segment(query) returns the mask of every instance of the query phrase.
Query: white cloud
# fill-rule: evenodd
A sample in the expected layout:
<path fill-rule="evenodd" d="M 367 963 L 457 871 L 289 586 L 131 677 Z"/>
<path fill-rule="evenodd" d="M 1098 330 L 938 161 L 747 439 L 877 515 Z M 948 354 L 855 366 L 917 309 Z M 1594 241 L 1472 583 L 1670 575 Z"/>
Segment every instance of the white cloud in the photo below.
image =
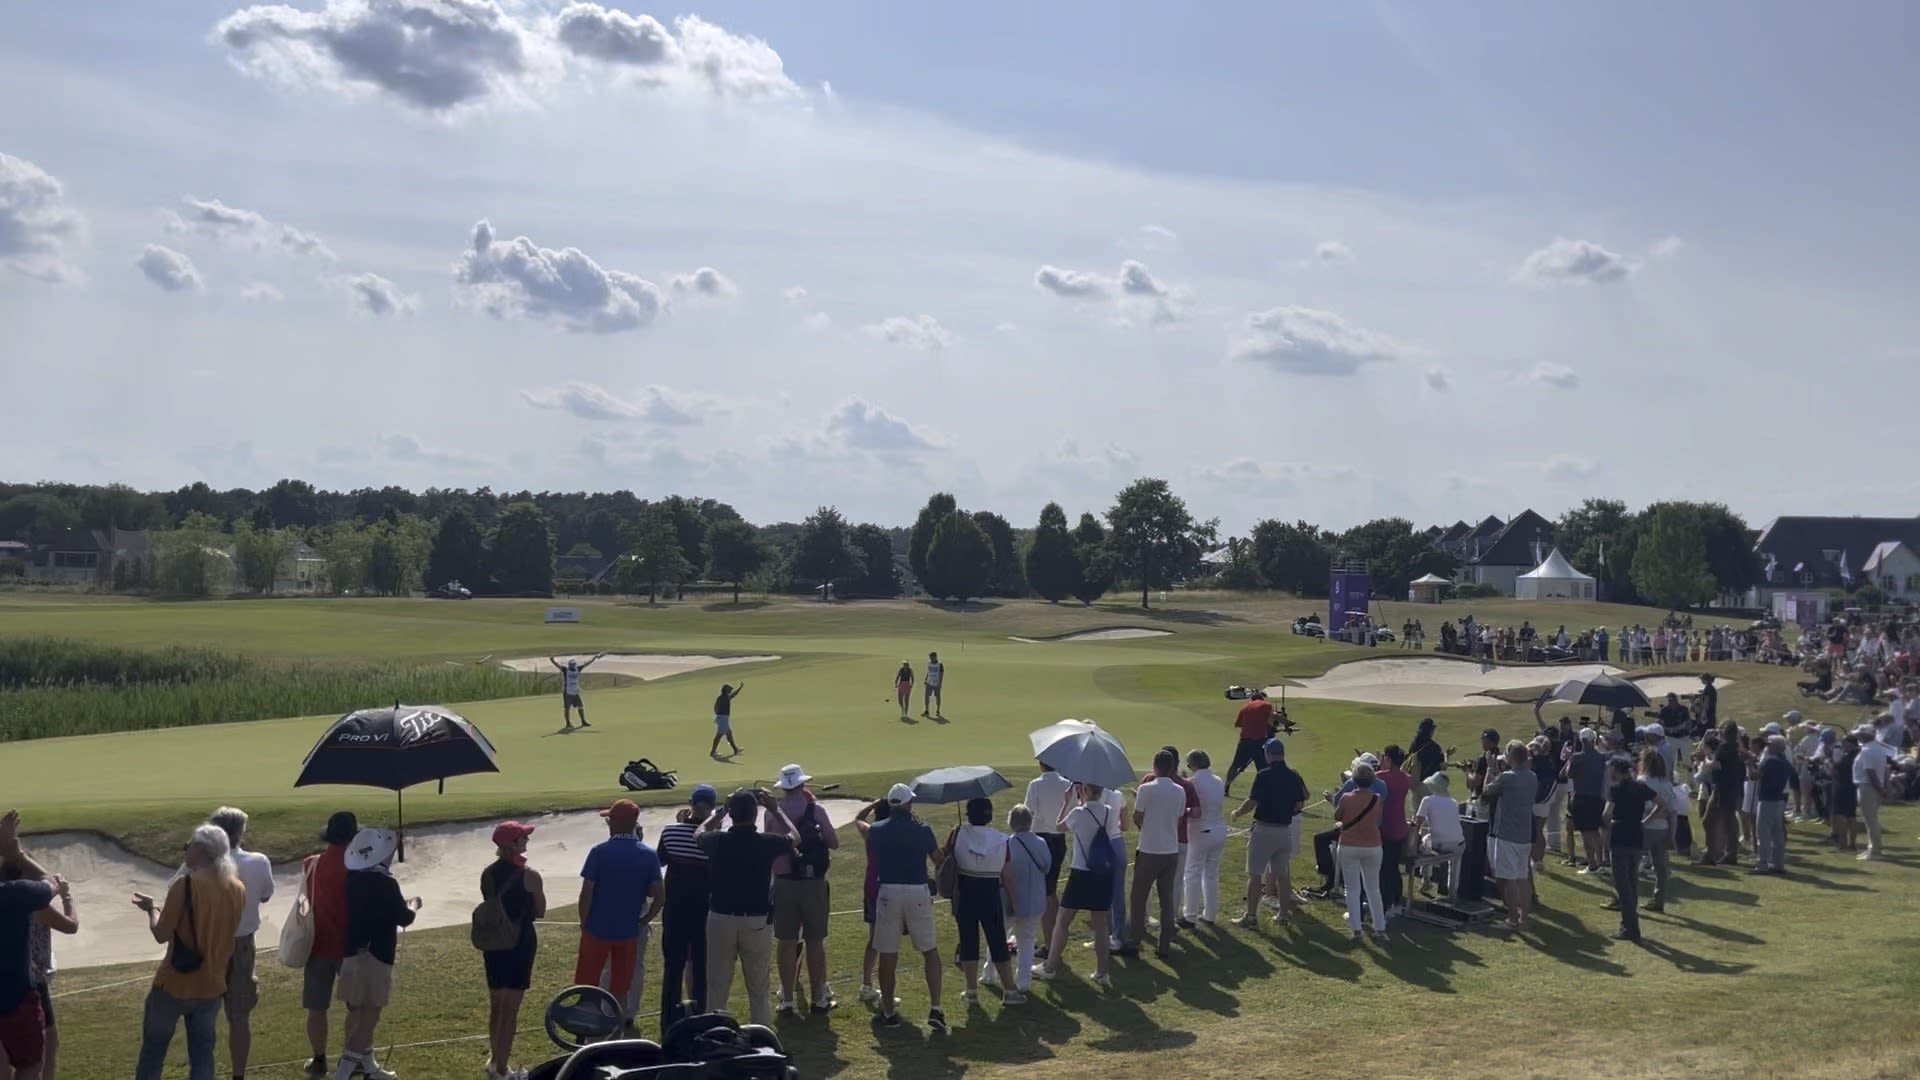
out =
<path fill-rule="evenodd" d="M 1323 262 L 1351 262 L 1354 257 L 1352 252 L 1344 243 L 1329 240 L 1321 242 L 1315 246 L 1314 256 L 1316 260 Z"/>
<path fill-rule="evenodd" d="M 803 325 L 810 331 L 817 333 L 823 333 L 831 330 L 834 324 L 832 318 L 824 312 L 815 312 L 805 319 Z"/>
<path fill-rule="evenodd" d="M 862 332 L 873 338 L 892 344 L 924 351 L 938 351 L 950 345 L 953 337 L 933 316 L 923 314 L 917 317 L 895 316 L 861 327 Z"/>
<path fill-rule="evenodd" d="M 243 287 L 239 294 L 242 299 L 250 302 L 261 303 L 277 303 L 285 300 L 285 294 L 277 287 L 267 282 L 253 282 Z"/>
<path fill-rule="evenodd" d="M 1592 242 L 1570 240 L 1562 237 L 1527 256 L 1515 273 L 1516 280 L 1537 284 L 1564 282 L 1602 284 L 1623 281 L 1639 267 L 1624 257 Z"/>
<path fill-rule="evenodd" d="M 289 252 L 326 261 L 335 260 L 335 254 L 316 236 L 289 225 L 282 225 L 279 240 L 282 247 Z"/>
<path fill-rule="evenodd" d="M 1600 464 L 1592 459 L 1570 456 L 1556 456 L 1546 461 L 1541 467 L 1542 474 L 1550 480 L 1559 483 L 1576 483 L 1588 481 L 1596 477 L 1600 471 Z"/>
<path fill-rule="evenodd" d="M 651 16 L 631 14 L 592 3 L 569 3 L 553 21 L 554 35 L 560 46 L 574 57 L 614 67 L 633 83 L 644 88 L 697 91 L 724 98 L 781 98 L 801 95 L 801 90 L 785 73 L 781 56 L 762 39 L 734 34 L 694 15 L 676 17 L 671 30 Z"/>
<path fill-rule="evenodd" d="M 1685 246 L 1683 241 L 1679 236 L 1669 235 L 1654 243 L 1649 250 L 1650 257 L 1657 260 L 1662 260 L 1670 258 L 1679 254 Z"/>
<path fill-rule="evenodd" d="M 449 467 L 470 468 L 486 464 L 481 459 L 460 452 L 426 447 L 414 436 L 407 434 L 384 434 L 377 440 L 382 454 L 391 461 Z"/>
<path fill-rule="evenodd" d="M 1564 364 L 1543 361 L 1535 364 L 1527 376 L 1528 381 L 1561 389 L 1569 390 L 1577 387 L 1580 381 L 1578 373 Z"/>
<path fill-rule="evenodd" d="M 1406 352 L 1405 347 L 1389 337 L 1351 325 L 1334 312 L 1295 306 L 1285 306 L 1247 314 L 1242 329 L 1230 342 L 1229 357 L 1237 361 L 1262 363 L 1284 373 L 1307 375 L 1350 376 L 1369 363 L 1395 360 Z"/>
<path fill-rule="evenodd" d="M 245 73 L 285 85 L 350 95 L 383 94 L 413 109 L 442 114 L 495 101 L 520 99 L 558 73 L 551 46 L 494 0 L 326 0 L 320 11 L 304 11 L 283 5 L 257 5 L 234 12 L 217 25 L 212 34 Z"/>
<path fill-rule="evenodd" d="M 224 205 L 219 199 L 202 200 L 189 197 L 183 199 L 189 210 L 184 214 L 168 210 L 163 231 L 175 234 L 194 234 L 237 243 L 258 245 L 268 226 L 267 220 L 258 212 Z"/>
<path fill-rule="evenodd" d="M 1124 260 L 1113 276 L 1043 264 L 1034 274 L 1033 283 L 1043 291 L 1068 300 L 1094 302 L 1115 305 L 1121 322 L 1129 324 L 1141 321 L 1157 324 L 1176 322 L 1181 317 L 1174 304 L 1175 293 L 1156 278 L 1144 264 L 1135 260 Z"/>
<path fill-rule="evenodd" d="M 345 278 L 343 283 L 352 296 L 357 307 L 368 314 L 377 317 L 405 317 L 417 308 L 417 300 L 402 294 L 393 282 L 379 275 L 368 272 Z"/>
<path fill-rule="evenodd" d="M 792 286 L 782 290 L 782 296 L 785 301 L 791 304 L 797 304 L 804 303 L 808 298 L 809 294 L 806 288 L 798 286 Z"/>
<path fill-rule="evenodd" d="M 936 443 L 903 420 L 858 399 L 851 399 L 842 404 L 828 419 L 827 435 L 850 450 L 890 454 L 905 454 L 933 449 Z"/>
<path fill-rule="evenodd" d="M 1431 389 L 1438 392 L 1444 392 L 1450 390 L 1452 385 L 1451 375 L 1445 368 L 1438 366 L 1432 366 L 1426 369 L 1424 376 L 1426 385 Z"/>
<path fill-rule="evenodd" d="M 168 292 L 200 291 L 204 286 L 204 280 L 190 258 L 184 254 L 161 245 L 148 244 L 134 261 L 135 265 L 150 282 Z"/>
<path fill-rule="evenodd" d="M 626 400 L 597 385 L 578 382 L 569 382 L 559 386 L 519 392 L 524 401 L 538 408 L 565 411 L 583 420 L 615 422 L 637 422 L 661 426 L 692 426 L 702 423 L 701 413 L 709 407 L 706 402 L 656 386 L 647 386 L 639 402 Z"/>
<path fill-rule="evenodd" d="M 0 152 L 0 266 L 50 283 L 81 281 L 81 273 L 68 261 L 72 250 L 85 236 L 85 219 L 66 205 L 62 183 L 32 162 Z"/>
<path fill-rule="evenodd" d="M 731 280 L 711 267 L 701 267 L 690 273 L 676 275 L 671 281 L 671 287 L 676 294 L 705 298 L 724 298 L 736 295 L 738 289 Z"/>
<path fill-rule="evenodd" d="M 1230 488 L 1281 491 L 1295 491 L 1301 482 L 1347 481 L 1359 476 L 1359 470 L 1350 465 L 1286 462 L 1265 462 L 1249 457 L 1239 457 L 1216 465 L 1204 465 L 1193 470 L 1198 478 Z"/>
<path fill-rule="evenodd" d="M 598 333 L 629 331 L 652 324 L 662 307 L 660 291 L 654 284 L 628 272 L 604 269 L 577 248 L 544 249 L 522 235 L 510 241 L 497 241 L 491 223 L 483 220 L 474 226 L 471 246 L 454 266 L 454 279 L 467 299 L 494 317 L 555 318 L 570 330 Z"/>

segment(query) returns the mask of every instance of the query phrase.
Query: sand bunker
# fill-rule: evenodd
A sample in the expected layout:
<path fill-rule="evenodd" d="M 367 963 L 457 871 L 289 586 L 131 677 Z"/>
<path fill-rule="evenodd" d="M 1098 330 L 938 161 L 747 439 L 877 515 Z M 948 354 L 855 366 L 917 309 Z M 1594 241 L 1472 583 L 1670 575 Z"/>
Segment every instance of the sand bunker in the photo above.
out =
<path fill-rule="evenodd" d="M 1525 689 L 1603 673 L 1619 675 L 1622 669 L 1600 664 L 1569 664 L 1483 667 L 1474 661 L 1431 658 L 1386 658 L 1348 662 L 1335 667 L 1324 675 L 1290 682 L 1286 690 L 1291 697 L 1425 708 L 1479 707 L 1500 703 L 1486 695 L 1488 691 Z M 1700 687 L 1697 676 L 1655 676 L 1634 681 L 1652 700 L 1669 692 L 1692 693 Z M 1276 695 L 1281 691 L 1276 686 L 1269 691 Z M 1732 680 L 1718 680 L 1723 687 Z"/>
<path fill-rule="evenodd" d="M 157 960 L 164 948 L 153 943 L 143 915 L 129 904 L 132 892 L 163 896 L 173 869 L 136 857 L 115 844 L 90 834 L 56 833 L 25 838 L 30 852 L 48 871 L 69 878 L 82 925 L 75 937 L 55 935 L 57 967 L 64 971 L 109 964 Z M 425 903 L 413 928 L 426 929 L 467 923 L 478 900 L 478 875 L 492 857 L 491 822 L 409 828 L 406 835 L 406 862 L 395 865 L 394 874 L 406 896 L 420 895 Z M 574 904 L 579 890 L 578 871 L 588 849 L 607 836 L 604 821 L 593 811 L 546 815 L 525 819 L 538 828 L 529 843 L 529 863 L 543 874 L 551 906 Z M 264 906 L 257 940 L 263 952 L 277 943 L 280 927 L 300 881 L 297 863 L 275 867 L 275 895 Z M 673 818 L 678 806 L 642 810 L 643 836 L 651 842 Z M 821 798 L 835 827 L 848 823 L 865 803 L 855 799 Z"/>
<path fill-rule="evenodd" d="M 705 655 L 646 654 L 608 654 L 593 664 L 592 671 L 624 675 L 649 681 L 714 667 L 773 661 L 781 658 L 771 655 L 736 657 L 718 657 Z M 502 660 L 503 665 L 514 670 L 552 674 L 553 668 L 547 656 Z M 592 658 L 591 654 L 564 654 L 554 658 L 563 663 L 576 658 L 584 663 Z"/>
<path fill-rule="evenodd" d="M 1171 631 L 1150 628 L 1132 627 L 1123 627 L 1084 631 L 1048 638 L 1011 637 L 1010 640 L 1025 643 L 1049 643 L 1087 641 L 1103 641 L 1165 636 L 1172 636 Z"/>

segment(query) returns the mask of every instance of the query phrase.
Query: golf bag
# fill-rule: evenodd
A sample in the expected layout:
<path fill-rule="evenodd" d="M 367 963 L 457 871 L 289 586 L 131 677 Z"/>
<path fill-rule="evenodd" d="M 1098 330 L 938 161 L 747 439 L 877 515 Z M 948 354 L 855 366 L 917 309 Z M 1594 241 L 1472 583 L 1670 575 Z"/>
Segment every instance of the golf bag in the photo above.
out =
<path fill-rule="evenodd" d="M 686 1018 L 668 1029 L 659 1043 L 643 1039 L 611 1041 L 581 1047 L 530 1070 L 528 1080 L 556 1080 L 562 1074 L 581 1080 L 797 1080 L 799 1074 L 776 1034 L 765 1026 L 742 1025 L 726 1015 L 711 1013 Z"/>
<path fill-rule="evenodd" d="M 620 786 L 627 790 L 636 792 L 677 787 L 677 778 L 673 770 L 661 770 L 648 759 L 640 758 L 627 763 L 618 779 Z"/>

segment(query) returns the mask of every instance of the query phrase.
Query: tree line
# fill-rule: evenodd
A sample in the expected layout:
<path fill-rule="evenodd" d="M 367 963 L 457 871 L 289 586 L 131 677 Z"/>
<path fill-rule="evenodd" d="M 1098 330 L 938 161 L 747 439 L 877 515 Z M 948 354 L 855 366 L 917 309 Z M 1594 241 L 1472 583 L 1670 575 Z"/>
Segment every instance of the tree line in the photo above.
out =
<path fill-rule="evenodd" d="M 1137 589 L 1144 607 L 1155 590 L 1196 583 L 1324 596 L 1335 560 L 1366 560 L 1375 593 L 1403 597 L 1411 580 L 1430 573 L 1453 578 L 1461 563 L 1408 518 L 1380 518 L 1337 532 L 1303 521 L 1260 519 L 1245 537 L 1220 538 L 1218 520 L 1197 520 L 1164 479 L 1141 478 L 1120 491 L 1104 512 L 1081 512 L 1073 525 L 1060 504 L 1048 502 L 1032 527 L 1017 527 L 995 511 L 963 509 L 951 493 L 934 493 L 908 529 L 850 521 L 829 505 L 798 521 L 755 526 L 724 501 L 675 495 L 650 500 L 629 492 L 549 492 L 383 487 L 334 492 L 289 478 L 261 491 L 190 484 L 170 492 L 141 492 L 124 485 L 0 485 L 0 539 L 25 539 L 66 528 L 153 530 L 155 556 L 144 565 L 114 566 L 113 587 L 203 596 L 229 558 L 237 587 L 269 593 L 296 544 L 310 544 L 324 564 L 327 591 L 400 595 L 458 581 L 479 593 L 542 594 L 597 589 L 651 597 L 703 581 L 759 591 L 885 598 L 902 594 L 907 576 L 936 599 L 1023 596 L 1088 603 L 1122 587 Z M 1556 521 L 1556 542 L 1574 564 L 1593 573 L 1609 599 L 1682 607 L 1757 584 L 1763 577 L 1746 522 L 1721 504 L 1668 501 L 1633 512 L 1617 500 L 1588 499 Z M 575 564 L 607 560 L 616 566 L 595 586 Z"/>

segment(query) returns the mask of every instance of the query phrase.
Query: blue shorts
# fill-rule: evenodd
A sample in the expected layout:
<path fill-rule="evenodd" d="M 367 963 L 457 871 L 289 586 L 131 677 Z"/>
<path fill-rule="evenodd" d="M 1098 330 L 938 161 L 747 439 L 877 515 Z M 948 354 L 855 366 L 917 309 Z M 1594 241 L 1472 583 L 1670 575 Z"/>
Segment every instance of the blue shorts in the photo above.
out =
<path fill-rule="evenodd" d="M 716 714 L 714 718 L 714 723 L 716 735 L 726 735 L 730 734 L 730 714 Z"/>

